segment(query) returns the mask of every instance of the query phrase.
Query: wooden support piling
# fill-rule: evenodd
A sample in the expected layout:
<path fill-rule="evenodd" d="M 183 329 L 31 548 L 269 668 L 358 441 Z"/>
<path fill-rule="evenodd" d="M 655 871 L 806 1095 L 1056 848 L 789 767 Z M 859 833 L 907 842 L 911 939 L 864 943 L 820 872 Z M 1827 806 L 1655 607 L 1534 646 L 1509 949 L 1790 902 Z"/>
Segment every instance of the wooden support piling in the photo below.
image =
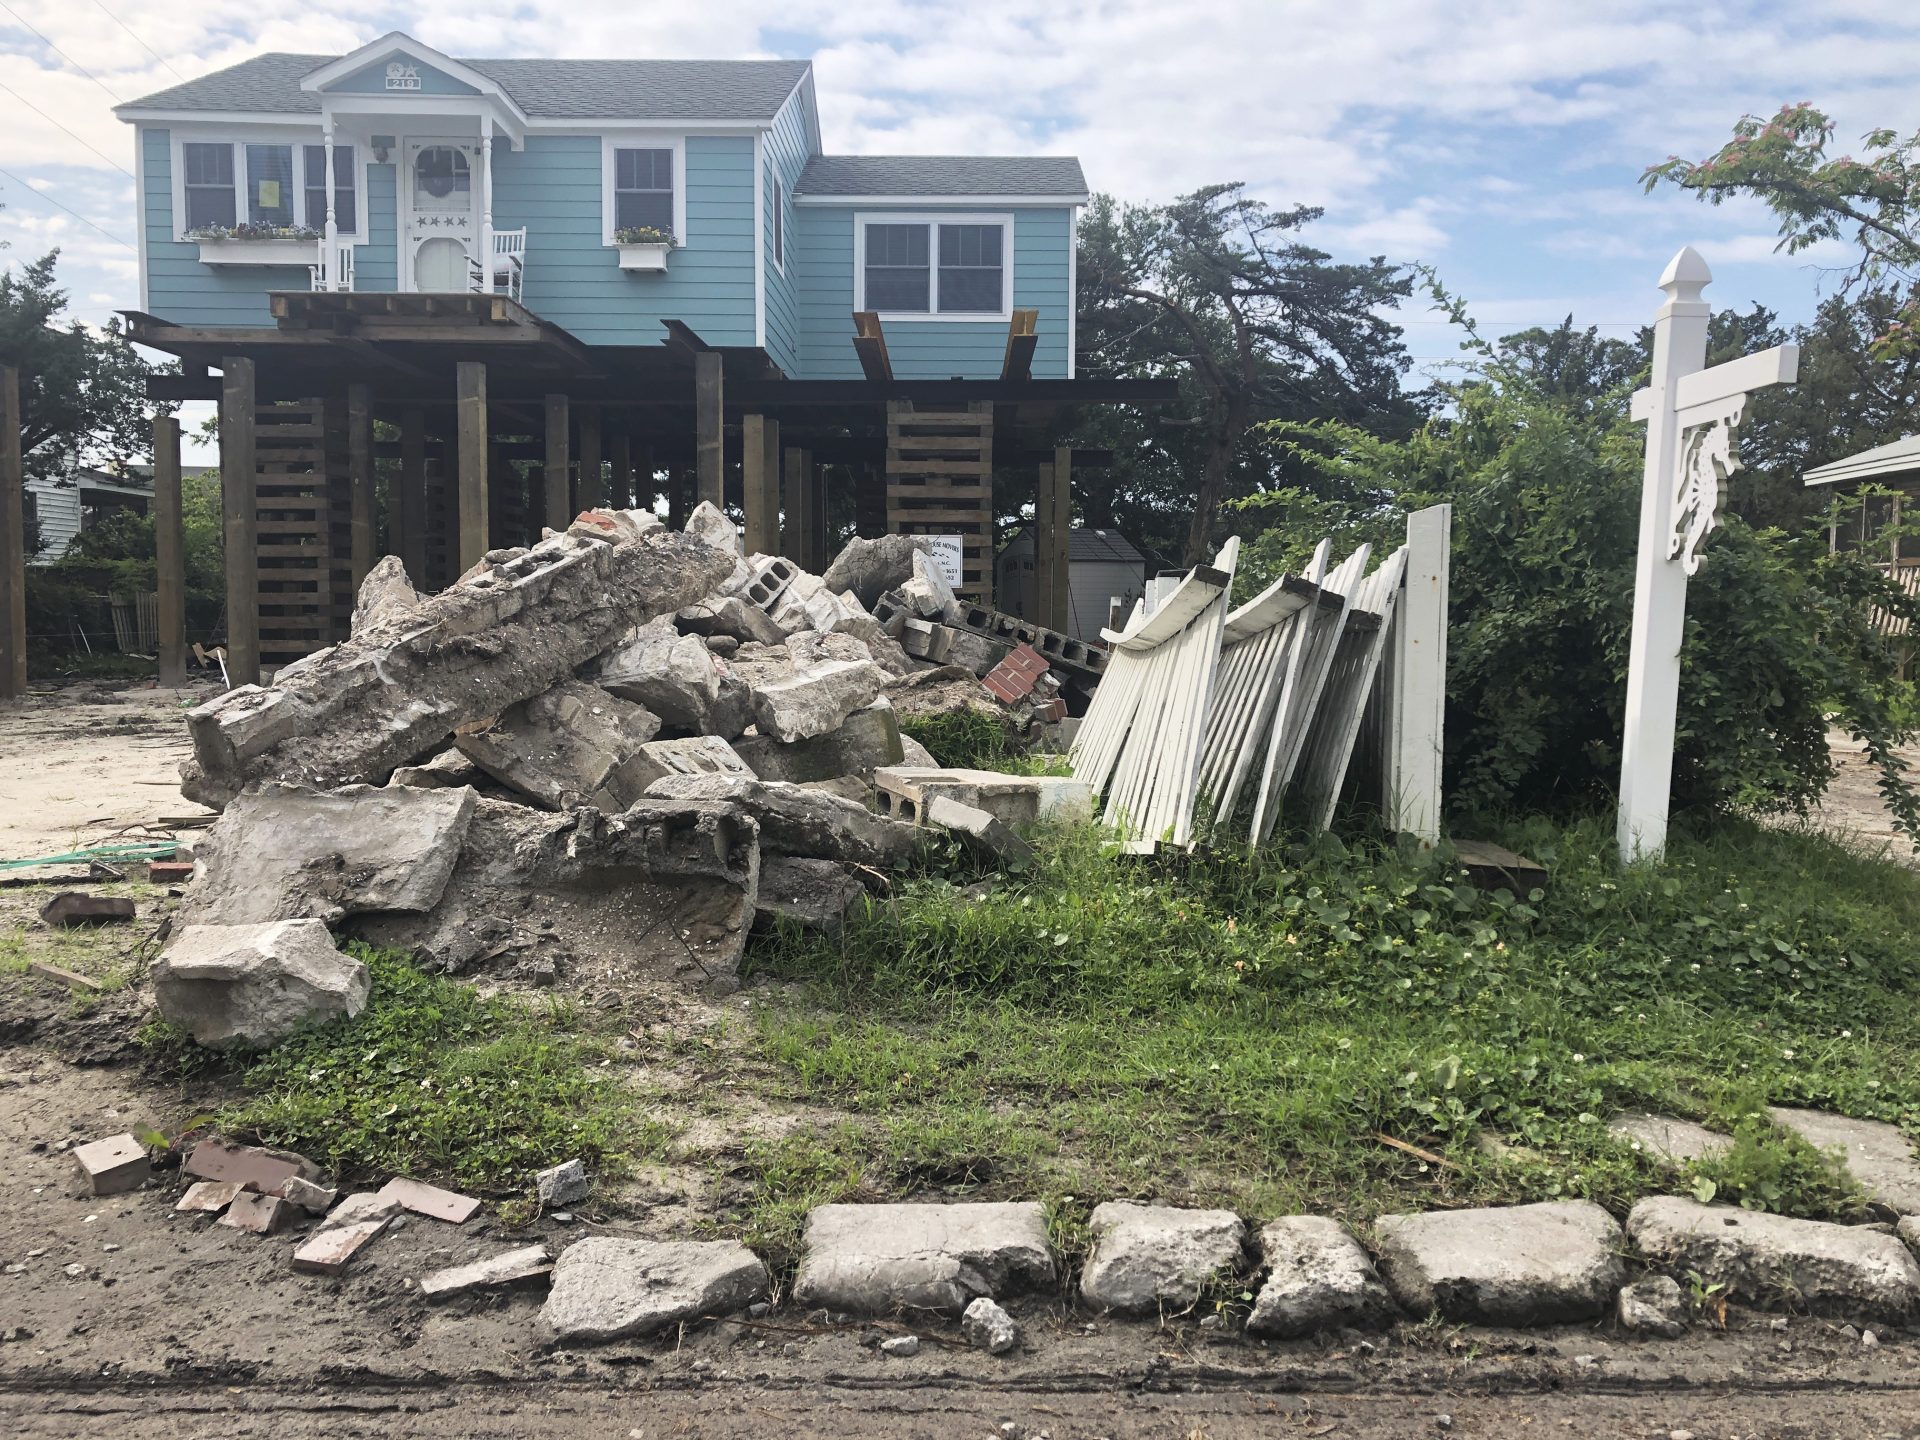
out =
<path fill-rule="evenodd" d="M 1049 609 L 1053 587 L 1052 571 L 1053 555 L 1051 536 L 1055 528 L 1054 506 L 1053 463 L 1041 461 L 1036 468 L 1034 511 L 1032 574 L 1022 611 L 1023 617 L 1052 629 Z"/>
<path fill-rule="evenodd" d="M 722 357 L 717 352 L 703 351 L 694 355 L 695 375 L 697 501 L 706 501 L 724 509 L 724 399 Z"/>
<path fill-rule="evenodd" d="M 782 554 L 803 569 L 810 568 L 811 541 L 809 536 L 810 506 L 806 493 L 801 447 L 789 446 L 784 449 L 782 494 L 783 522 L 781 532 Z"/>
<path fill-rule="evenodd" d="M 544 514 L 546 527 L 558 532 L 566 530 L 576 512 L 573 508 L 570 483 L 571 453 L 569 398 L 565 393 L 550 393 L 545 396 Z"/>
<path fill-rule="evenodd" d="M 225 579 L 227 674 L 232 686 L 258 684 L 261 678 L 258 599 L 258 549 L 256 505 L 256 389 L 254 361 L 240 357 L 226 357 L 222 362 L 223 377 L 219 419 Z"/>
<path fill-rule="evenodd" d="M 689 496 L 695 492 L 697 481 L 696 472 L 677 467 L 669 471 L 667 526 L 676 530 L 684 528 L 690 507 Z"/>
<path fill-rule="evenodd" d="M 347 386 L 347 428 L 349 503 L 350 567 L 353 597 L 357 598 L 361 584 L 374 563 L 375 539 L 375 480 L 373 454 L 373 424 L 371 387 L 363 382 Z"/>
<path fill-rule="evenodd" d="M 458 574 L 478 564 L 489 547 L 488 540 L 487 372 L 483 361 L 458 361 L 457 366 L 457 456 Z"/>
<path fill-rule="evenodd" d="M 0 366 L 0 698 L 18 698 L 26 693 L 26 680 L 24 464 L 19 370 L 14 366 Z"/>
<path fill-rule="evenodd" d="M 401 449 L 395 549 L 400 556 L 409 578 L 416 587 L 428 588 L 427 566 L 426 423 L 424 410 L 410 407 L 402 413 Z"/>
<path fill-rule="evenodd" d="M 802 449 L 801 462 L 806 481 L 804 491 L 809 517 L 809 532 L 812 548 L 811 556 L 805 567 L 813 573 L 824 574 L 830 558 L 830 538 L 827 532 L 827 495 L 825 478 L 810 449 Z"/>
<path fill-rule="evenodd" d="M 600 413 L 597 407 L 582 405 L 579 409 L 579 479 L 575 513 L 603 507 L 605 503 L 605 484 L 603 470 L 603 440 Z"/>
<path fill-rule="evenodd" d="M 1070 537 L 1072 522 L 1071 480 L 1072 470 L 1072 451 L 1070 447 L 1056 447 L 1054 464 L 1049 467 L 1052 495 L 1049 510 L 1052 520 L 1050 531 L 1036 538 L 1049 548 L 1050 589 L 1043 599 L 1039 623 L 1051 629 L 1065 633 L 1069 631 L 1071 603 Z"/>
<path fill-rule="evenodd" d="M 779 421 L 758 414 L 743 416 L 743 506 L 745 513 L 745 544 L 749 553 L 774 554 L 780 551 L 779 501 L 780 493 L 780 462 Z"/>
<path fill-rule="evenodd" d="M 624 426 L 611 427 L 608 437 L 610 461 L 610 484 L 607 502 L 614 509 L 632 508 L 636 503 L 633 493 L 633 461 L 631 440 Z"/>
<path fill-rule="evenodd" d="M 180 460 L 180 428 L 176 418 L 157 414 L 153 423 L 153 507 L 156 547 L 156 617 L 160 686 L 177 687 L 185 682 L 185 612 L 184 545 Z"/>

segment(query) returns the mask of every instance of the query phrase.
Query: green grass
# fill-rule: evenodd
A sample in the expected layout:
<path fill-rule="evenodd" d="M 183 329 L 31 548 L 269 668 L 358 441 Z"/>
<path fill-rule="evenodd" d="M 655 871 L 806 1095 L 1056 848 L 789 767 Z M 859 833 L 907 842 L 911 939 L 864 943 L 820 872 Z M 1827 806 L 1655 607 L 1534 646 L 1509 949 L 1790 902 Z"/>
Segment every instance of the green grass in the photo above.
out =
<path fill-rule="evenodd" d="M 1664 868 L 1622 872 L 1613 861 L 1610 826 L 1587 824 L 1560 833 L 1538 826 L 1501 837 L 1550 867 L 1547 891 L 1523 898 L 1471 889 L 1440 859 L 1327 839 L 1262 856 L 1133 863 L 1103 854 L 1093 831 L 1053 837 L 1032 869 L 976 899 L 924 877 L 833 942 L 786 934 L 754 955 L 760 968 L 803 983 L 803 999 L 758 1010 L 757 1050 L 776 1072 L 769 1089 L 853 1114 L 839 1130 L 762 1144 L 748 1157 L 735 1222 L 777 1255 L 790 1254 L 806 1207 L 823 1200 L 942 1192 L 1047 1199 L 1067 1226 L 1097 1200 L 1135 1195 L 1231 1205 L 1254 1215 L 1309 1209 L 1365 1222 L 1396 1207 L 1589 1196 L 1619 1210 L 1641 1194 L 1682 1185 L 1722 1200 L 1811 1215 L 1854 1214 L 1858 1201 L 1822 1158 L 1765 1123 L 1765 1103 L 1812 1105 L 1920 1129 L 1920 878 L 1806 835 L 1733 826 L 1706 840 L 1677 836 Z M 1606 1134 L 1606 1119 L 1623 1107 L 1650 1107 L 1732 1128 L 1735 1153 L 1676 1182 Z M 1474 1145 L 1481 1129 L 1534 1153 L 1500 1161 Z M 1438 1167 L 1379 1143 L 1382 1133 L 1441 1155 Z"/>
<path fill-rule="evenodd" d="M 372 988 L 367 1008 L 352 1021 L 306 1031 L 244 1063 L 237 1077 L 246 1097 L 216 1115 L 221 1131 L 299 1150 L 349 1178 L 437 1177 L 483 1193 L 507 1194 L 528 1189 L 535 1171 L 579 1156 L 598 1174 L 615 1173 L 634 1158 L 664 1154 L 670 1135 L 664 1126 L 637 1114 L 615 1081 L 589 1069 L 605 1058 L 604 1048 L 580 1029 L 577 1016 L 558 1000 L 533 1008 L 507 996 L 482 997 L 465 983 L 421 972 L 400 956 L 356 945 L 348 948 L 370 967 Z M 160 1066 L 179 1072 L 205 1068 L 212 1058 L 170 1027 L 156 1021 L 141 1032 L 142 1042 Z"/>

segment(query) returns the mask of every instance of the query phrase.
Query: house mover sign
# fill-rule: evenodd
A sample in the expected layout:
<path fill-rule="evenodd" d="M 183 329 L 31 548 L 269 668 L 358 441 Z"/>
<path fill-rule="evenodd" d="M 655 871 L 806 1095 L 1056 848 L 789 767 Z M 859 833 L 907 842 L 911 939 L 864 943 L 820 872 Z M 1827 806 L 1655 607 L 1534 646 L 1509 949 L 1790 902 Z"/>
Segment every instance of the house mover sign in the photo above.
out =
<path fill-rule="evenodd" d="M 928 537 L 931 557 L 950 586 L 957 587 L 963 583 L 963 538 L 958 535 L 934 535 Z"/>

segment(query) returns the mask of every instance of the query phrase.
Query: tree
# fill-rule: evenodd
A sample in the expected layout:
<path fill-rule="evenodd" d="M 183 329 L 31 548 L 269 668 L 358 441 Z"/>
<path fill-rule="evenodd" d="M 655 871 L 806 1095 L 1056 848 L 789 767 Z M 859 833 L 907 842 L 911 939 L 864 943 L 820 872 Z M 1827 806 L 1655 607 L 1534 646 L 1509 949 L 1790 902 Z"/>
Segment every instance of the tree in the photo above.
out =
<path fill-rule="evenodd" d="M 1419 417 L 1399 384 L 1409 365 L 1398 329 L 1379 313 L 1411 295 L 1413 273 L 1380 259 L 1342 264 L 1297 237 L 1323 211 L 1304 206 L 1275 210 L 1245 195 L 1239 183 L 1209 186 L 1164 205 L 1118 205 L 1110 196 L 1096 196 L 1081 224 L 1079 244 L 1080 365 L 1087 374 L 1181 376 L 1184 402 L 1178 412 L 1119 423 L 1145 453 L 1133 470 L 1188 516 L 1182 550 L 1189 564 L 1209 555 L 1222 503 L 1233 491 L 1260 488 L 1246 477 L 1272 467 L 1251 427 L 1267 419 L 1336 418 L 1359 424 L 1386 421 L 1407 430 Z"/>
<path fill-rule="evenodd" d="M 1662 182 L 1676 184 L 1717 205 L 1734 196 L 1753 196 L 1765 202 L 1779 220 L 1780 248 L 1795 255 L 1825 240 L 1850 239 L 1859 252 L 1846 274 L 1845 288 L 1903 292 L 1905 299 L 1878 341 L 1885 350 L 1911 349 L 1920 339 L 1920 183 L 1920 131 L 1902 140 L 1891 128 L 1871 131 L 1863 138 L 1865 157 L 1827 157 L 1836 126 L 1823 112 L 1805 103 L 1784 106 L 1770 121 L 1744 115 L 1734 128 L 1734 138 L 1708 159 L 1692 163 L 1674 155 L 1644 171 L 1643 181 L 1649 191 Z"/>
<path fill-rule="evenodd" d="M 20 372 L 23 450 L 29 475 L 57 474 L 74 462 L 98 466 L 127 462 L 150 453 L 152 404 L 145 396 L 145 379 L 153 370 L 125 338 L 116 318 L 100 331 L 75 321 L 59 325 L 68 297 L 55 283 L 57 249 L 15 272 L 0 274 L 0 363 L 17 366 Z"/>

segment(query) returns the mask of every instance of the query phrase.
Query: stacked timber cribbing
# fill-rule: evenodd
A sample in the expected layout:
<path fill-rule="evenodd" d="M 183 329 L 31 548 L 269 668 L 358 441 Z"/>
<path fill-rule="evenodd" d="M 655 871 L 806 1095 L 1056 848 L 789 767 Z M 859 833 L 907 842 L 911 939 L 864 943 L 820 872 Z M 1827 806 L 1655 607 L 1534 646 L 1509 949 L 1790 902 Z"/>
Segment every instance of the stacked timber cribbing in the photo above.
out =
<path fill-rule="evenodd" d="M 993 420 L 991 404 L 979 402 L 948 409 L 916 408 L 911 402 L 893 401 L 888 404 L 887 521 L 889 533 L 959 535 L 962 546 L 962 579 L 954 588 L 958 597 L 991 605 L 994 547 L 992 494 Z"/>
<path fill-rule="evenodd" d="M 343 432 L 338 422 L 330 429 L 327 405 L 316 399 L 261 405 L 255 409 L 255 513 L 258 539 L 256 589 L 261 661 L 268 668 L 283 665 L 343 638 L 352 600 Z M 329 464 L 330 449 L 341 458 L 338 468 Z"/>

